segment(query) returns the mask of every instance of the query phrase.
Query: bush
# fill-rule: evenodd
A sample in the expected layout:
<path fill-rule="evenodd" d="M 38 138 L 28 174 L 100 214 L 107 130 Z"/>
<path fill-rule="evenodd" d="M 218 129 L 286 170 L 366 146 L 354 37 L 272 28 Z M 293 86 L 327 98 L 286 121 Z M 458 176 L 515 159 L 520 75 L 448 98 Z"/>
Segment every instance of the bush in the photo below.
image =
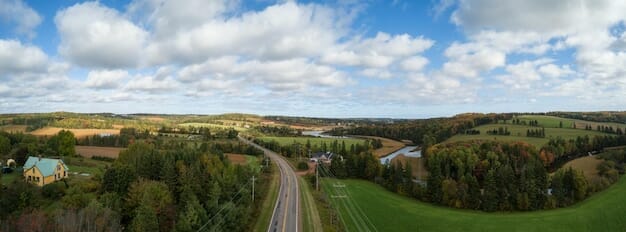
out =
<path fill-rule="evenodd" d="M 91 159 L 101 161 L 111 162 L 115 161 L 115 158 L 100 156 L 92 156 Z"/>
<path fill-rule="evenodd" d="M 57 199 L 61 198 L 65 193 L 66 188 L 64 183 L 60 181 L 49 184 L 48 184 L 42 187 L 42 195 L 47 198 L 56 200 Z"/>
<path fill-rule="evenodd" d="M 298 170 L 308 170 L 309 166 L 308 168 L 308 163 L 303 161 L 300 161 L 297 165 Z"/>

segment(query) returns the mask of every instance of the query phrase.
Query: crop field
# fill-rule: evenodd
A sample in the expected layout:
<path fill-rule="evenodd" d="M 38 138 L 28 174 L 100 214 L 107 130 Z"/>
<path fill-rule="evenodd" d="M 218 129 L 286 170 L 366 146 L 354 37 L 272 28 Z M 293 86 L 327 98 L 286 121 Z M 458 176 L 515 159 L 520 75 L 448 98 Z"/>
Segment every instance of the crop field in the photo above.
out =
<path fill-rule="evenodd" d="M 618 182 L 606 190 L 570 207 L 552 210 L 529 212 L 510 212 L 490 213 L 466 210 L 460 210 L 436 206 L 392 193 L 373 183 L 361 180 L 346 180 L 324 179 L 324 188 L 332 188 L 329 194 L 336 196 L 330 198 L 339 211 L 348 231 L 491 231 L 562 231 L 566 232 L 575 231 L 624 231 L 626 227 L 626 203 L 626 178 L 621 178 Z"/>
<path fill-rule="evenodd" d="M 26 131 L 27 126 L 25 125 L 6 125 L 4 126 L 0 126 L 0 131 L 3 131 L 11 133 L 25 133 Z"/>
<path fill-rule="evenodd" d="M 570 161 L 564 164 L 561 168 L 562 169 L 566 169 L 570 167 L 576 170 L 578 170 L 583 171 L 584 175 L 588 182 L 597 177 L 598 177 L 598 172 L 597 168 L 598 164 L 602 163 L 603 160 L 596 156 L 586 156 L 584 157 L 578 158 Z"/>
<path fill-rule="evenodd" d="M 386 138 L 371 136 L 357 136 L 360 137 L 371 139 L 380 139 L 383 146 L 381 148 L 374 150 L 373 155 L 379 158 L 390 154 L 404 147 L 405 145 L 404 143 L 394 140 Z"/>
<path fill-rule="evenodd" d="M 294 143 L 294 141 L 301 144 L 306 144 L 308 140 L 312 146 L 321 146 L 322 143 L 326 143 L 327 146 L 330 146 L 335 140 L 341 145 L 342 142 L 345 142 L 347 150 L 351 145 L 362 144 L 366 141 L 362 139 L 350 138 L 327 138 L 305 137 L 260 137 L 259 139 L 267 142 L 272 141 L 277 141 L 281 146 L 285 146 L 290 145 Z"/>
<path fill-rule="evenodd" d="M 121 132 L 120 131 L 119 129 L 65 129 L 72 132 L 76 138 L 81 138 L 94 135 L 105 134 L 117 135 Z M 57 134 L 64 128 L 52 127 L 46 127 L 30 132 L 30 134 L 37 136 L 52 136 Z"/>
<path fill-rule="evenodd" d="M 473 128 L 482 132 L 478 135 L 456 135 L 445 141 L 450 142 L 474 140 L 488 140 L 511 141 L 523 141 L 533 145 L 538 148 L 539 148 L 548 142 L 550 138 L 555 138 L 560 137 L 567 140 L 574 139 L 579 136 L 589 135 L 591 137 L 598 135 L 610 135 L 608 134 L 592 130 L 561 128 L 545 128 L 545 138 L 526 137 L 527 130 L 532 130 L 541 129 L 541 127 L 536 127 L 520 125 L 504 124 L 488 124 Z M 505 127 L 512 133 L 508 136 L 500 135 L 490 135 L 485 132 L 499 128 L 501 127 Z"/>
<path fill-rule="evenodd" d="M 120 155 L 118 154 L 125 148 L 113 147 L 108 147 L 86 146 L 76 146 L 75 149 L 76 149 L 76 153 L 84 157 L 90 158 L 94 156 L 99 156 L 103 157 L 116 158 Z"/>
<path fill-rule="evenodd" d="M 596 130 L 597 126 L 609 126 L 614 128 L 614 129 L 618 127 L 623 129 L 626 128 L 626 124 L 615 123 L 599 122 L 595 122 L 575 119 L 571 119 L 552 116 L 536 115 L 523 115 L 516 117 L 523 121 L 527 122 L 531 120 L 536 120 L 539 124 L 539 126 L 557 128 L 559 128 L 561 121 L 564 128 L 574 128 L 573 125 L 574 123 L 578 129 L 584 129 L 586 125 L 591 126 L 593 130 Z M 510 121 L 507 122 L 510 123 Z"/>
<path fill-rule="evenodd" d="M 239 126 L 232 126 L 219 124 L 207 123 L 181 123 L 183 124 L 178 124 L 179 126 L 186 127 L 197 127 L 216 128 L 225 129 L 232 128 L 238 131 L 246 131 L 249 129 Z"/>

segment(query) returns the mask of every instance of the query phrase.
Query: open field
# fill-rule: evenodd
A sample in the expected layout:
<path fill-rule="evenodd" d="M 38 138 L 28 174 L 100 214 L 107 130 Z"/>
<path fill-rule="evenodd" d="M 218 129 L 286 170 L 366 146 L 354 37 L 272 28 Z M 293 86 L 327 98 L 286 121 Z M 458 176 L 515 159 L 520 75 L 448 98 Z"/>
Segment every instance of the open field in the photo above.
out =
<path fill-rule="evenodd" d="M 523 115 L 516 117 L 523 121 L 537 120 L 540 126 L 546 127 L 559 128 L 561 121 L 564 128 L 574 128 L 572 124 L 575 124 L 577 129 L 584 129 L 586 125 L 590 125 L 594 131 L 599 126 L 609 126 L 615 129 L 618 127 L 623 129 L 626 128 L 626 124 L 615 123 L 603 122 L 595 122 L 575 119 L 571 119 L 552 116 L 538 115 Z"/>
<path fill-rule="evenodd" d="M 25 133 L 26 131 L 27 126 L 25 125 L 3 125 L 5 126 L 0 126 L 0 131 L 4 131 L 10 133 Z"/>
<path fill-rule="evenodd" d="M 377 231 L 543 231 L 623 231 L 626 227 L 626 203 L 626 178 L 621 178 L 615 185 L 604 191 L 596 194 L 584 201 L 567 208 L 535 212 L 487 213 L 478 211 L 460 210 L 436 206 L 392 193 L 373 183 L 361 180 L 345 180 L 339 181 L 346 186 L 347 197 L 330 199 L 338 206 L 347 227 L 348 231 L 361 231 L 364 224 L 354 223 L 350 216 L 360 214 L 364 217 L 354 219 L 369 221 Z M 351 208 L 350 202 L 356 204 L 360 208 Z M 336 182 L 333 180 L 325 179 L 325 183 Z"/>
<path fill-rule="evenodd" d="M 321 146 L 322 143 L 326 143 L 328 147 L 336 140 L 340 146 L 342 142 L 345 142 L 347 150 L 352 145 L 361 144 L 365 141 L 363 139 L 347 138 L 343 139 L 329 138 L 303 137 L 260 137 L 260 139 L 266 142 L 272 141 L 276 141 L 282 146 L 290 145 L 294 143 L 294 141 L 301 144 L 306 144 L 308 140 L 312 146 Z"/>
<path fill-rule="evenodd" d="M 76 138 L 81 138 L 94 135 L 105 134 L 117 135 L 121 132 L 120 131 L 119 129 L 64 129 L 72 132 Z M 57 134 L 64 128 L 52 127 L 46 127 L 30 132 L 30 134 L 38 136 L 52 136 Z"/>
<path fill-rule="evenodd" d="M 571 167 L 576 170 L 580 170 L 584 172 L 584 175 L 587 180 L 590 181 L 596 177 L 598 177 L 598 174 L 597 165 L 603 162 L 603 160 L 596 156 L 587 156 L 579 158 L 570 161 L 564 164 L 561 168 L 562 169 L 566 169 L 570 167 Z"/>
<path fill-rule="evenodd" d="M 474 140 L 489 140 L 512 141 L 524 141 L 535 146 L 535 147 L 539 148 L 548 142 L 550 138 L 555 138 L 560 137 L 567 140 L 574 139 L 579 136 L 589 135 L 591 137 L 598 135 L 608 135 L 608 134 L 595 131 L 591 131 L 580 129 L 558 128 L 545 128 L 545 138 L 526 137 L 527 130 L 532 130 L 541 129 L 541 127 L 535 127 L 520 125 L 504 124 L 489 124 L 473 128 L 479 130 L 481 134 L 477 135 L 456 135 L 445 141 L 446 142 L 452 142 Z M 486 131 L 500 128 L 501 127 L 506 127 L 512 134 L 508 136 L 500 135 L 488 135 Z"/>
<path fill-rule="evenodd" d="M 6 186 L 7 185 L 11 183 L 17 178 L 24 173 L 22 171 L 21 169 L 17 169 L 13 172 L 8 174 L 2 174 L 1 180 L 0 180 L 2 184 Z"/>
<path fill-rule="evenodd" d="M 232 128 L 238 131 L 247 131 L 248 129 L 241 126 L 233 126 L 217 124 L 207 123 L 181 123 L 183 124 L 178 124 L 179 126 L 186 127 L 197 127 L 216 128 L 225 129 Z"/>
<path fill-rule="evenodd" d="M 424 160 L 420 157 L 419 158 L 413 157 L 408 157 L 401 154 L 393 158 L 391 162 L 394 163 L 402 163 L 404 166 L 408 161 L 411 166 L 412 172 L 412 176 L 425 181 L 427 179 L 428 175 L 428 171 L 425 166 Z"/>
<path fill-rule="evenodd" d="M 126 148 L 112 147 L 108 147 L 86 146 L 76 146 L 76 153 L 83 157 L 90 158 L 94 156 L 97 156 L 113 158 L 118 158 L 120 152 Z"/>
<path fill-rule="evenodd" d="M 369 136 L 355 136 L 361 138 L 376 139 L 380 139 L 382 143 L 383 147 L 375 150 L 374 150 L 373 154 L 378 158 L 388 155 L 404 147 L 405 145 L 404 143 L 394 140 L 386 138 L 381 137 Z"/>

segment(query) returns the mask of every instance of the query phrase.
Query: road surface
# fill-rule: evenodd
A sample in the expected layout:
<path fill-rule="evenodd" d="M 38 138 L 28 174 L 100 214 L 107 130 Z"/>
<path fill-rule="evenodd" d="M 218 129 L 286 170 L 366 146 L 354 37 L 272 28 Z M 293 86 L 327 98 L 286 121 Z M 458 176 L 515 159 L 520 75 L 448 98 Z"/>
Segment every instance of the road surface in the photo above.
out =
<path fill-rule="evenodd" d="M 281 179 L 279 192 L 276 203 L 274 207 L 270 224 L 267 232 L 296 232 L 300 229 L 299 227 L 300 215 L 299 210 L 300 192 L 297 175 L 285 159 L 273 151 L 266 149 L 252 142 L 241 137 L 239 137 L 240 140 L 257 148 L 263 150 L 265 154 L 276 163 L 280 171 L 280 177 Z"/>

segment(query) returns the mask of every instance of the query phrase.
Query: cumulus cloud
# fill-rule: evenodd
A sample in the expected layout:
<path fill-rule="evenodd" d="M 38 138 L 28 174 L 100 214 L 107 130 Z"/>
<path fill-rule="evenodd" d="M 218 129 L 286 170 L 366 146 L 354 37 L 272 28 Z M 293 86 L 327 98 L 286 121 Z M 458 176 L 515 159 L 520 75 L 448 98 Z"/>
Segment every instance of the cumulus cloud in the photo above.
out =
<path fill-rule="evenodd" d="M 123 70 L 93 70 L 88 73 L 87 78 L 85 82 L 85 86 L 89 88 L 98 89 L 112 89 L 117 88 L 124 79 L 128 77 L 128 72 Z"/>
<path fill-rule="evenodd" d="M 43 20 L 40 15 L 21 0 L 0 0 L 0 20 L 7 24 L 15 24 L 15 32 L 20 35 L 24 35 L 31 39 L 37 34 L 33 31 Z"/>
<path fill-rule="evenodd" d="M 312 4 L 303 5 L 292 2 L 288 2 L 271 6 L 259 12 L 247 12 L 239 16 L 220 18 L 215 18 L 207 20 L 199 25 L 173 35 L 155 39 L 148 47 L 148 57 L 152 58 L 151 63 L 158 64 L 170 62 L 193 63 L 202 62 L 209 58 L 235 54 L 273 60 L 317 56 L 333 45 L 345 32 L 346 28 L 340 19 L 341 15 L 334 9 L 320 5 Z"/>
<path fill-rule="evenodd" d="M 72 6 L 57 13 L 55 18 L 55 22 L 61 38 L 61 43 L 58 49 L 60 54 L 75 64 L 86 67 L 95 68 L 132 68 L 138 65 L 149 33 L 134 24 L 117 11 L 111 8 L 104 6 L 97 2 L 87 2 Z"/>
<path fill-rule="evenodd" d="M 41 72 L 46 70 L 48 63 L 48 57 L 40 48 L 33 46 L 25 45 L 18 41 L 14 40 L 0 40 L 0 78 L 4 75 L 8 74 L 23 73 Z"/>

